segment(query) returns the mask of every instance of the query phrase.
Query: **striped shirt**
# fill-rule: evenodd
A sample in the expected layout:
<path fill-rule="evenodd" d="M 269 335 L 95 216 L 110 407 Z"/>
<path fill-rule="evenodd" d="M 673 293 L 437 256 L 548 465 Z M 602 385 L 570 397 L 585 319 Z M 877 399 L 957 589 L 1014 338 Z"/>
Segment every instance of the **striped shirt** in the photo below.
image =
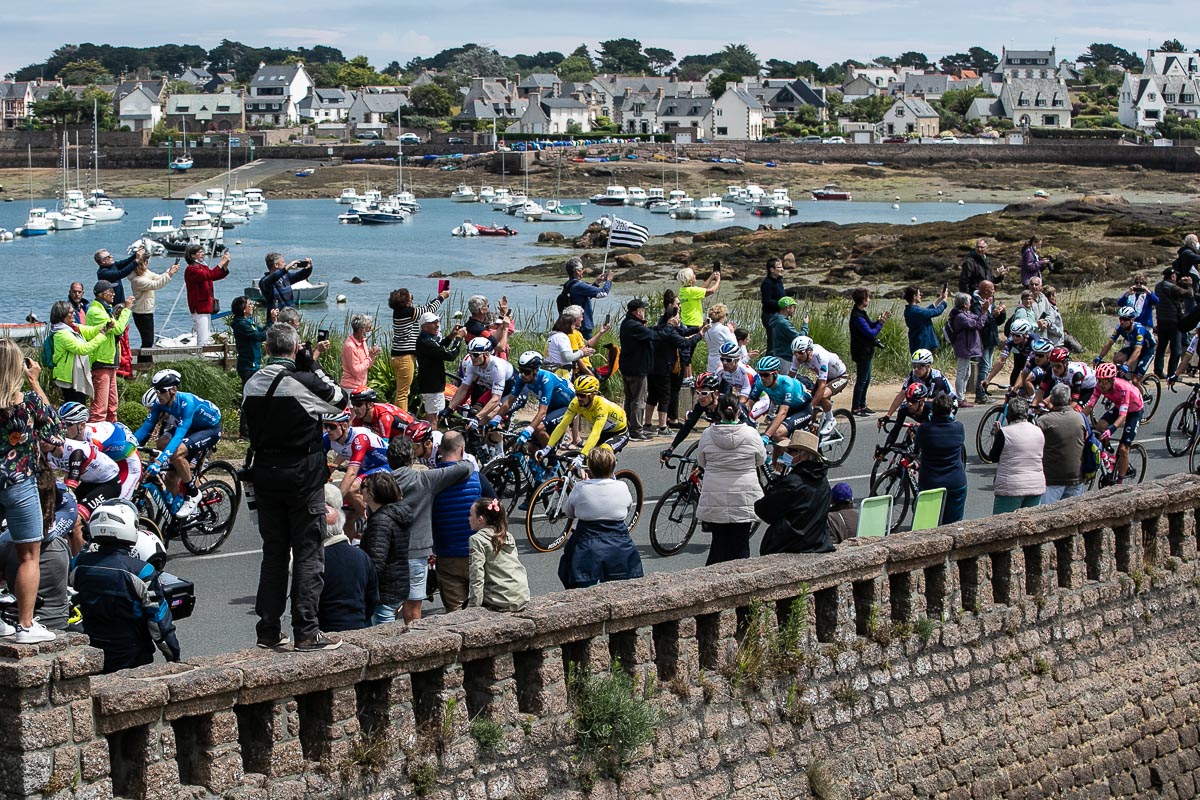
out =
<path fill-rule="evenodd" d="M 401 307 L 393 310 L 392 329 L 391 356 L 412 355 L 416 354 L 416 343 L 420 330 L 418 322 L 422 314 L 429 312 L 435 313 L 442 304 L 442 299 L 439 295 L 425 305 L 417 307 Z M 411 314 L 404 313 L 411 310 Z"/>

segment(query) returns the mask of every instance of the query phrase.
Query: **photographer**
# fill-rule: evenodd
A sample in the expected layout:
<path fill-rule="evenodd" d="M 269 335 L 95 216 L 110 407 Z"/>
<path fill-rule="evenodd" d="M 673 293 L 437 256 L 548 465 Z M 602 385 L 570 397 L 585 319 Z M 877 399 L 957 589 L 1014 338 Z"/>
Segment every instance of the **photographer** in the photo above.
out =
<path fill-rule="evenodd" d="M 457 360 L 462 339 L 467 335 L 462 325 L 455 325 L 452 333 L 444 337 L 438 337 L 440 319 L 436 313 L 425 311 L 419 319 L 420 331 L 416 341 L 417 383 L 422 400 L 426 419 L 436 428 L 439 414 L 445 407 L 445 362 Z"/>
<path fill-rule="evenodd" d="M 262 294 L 262 301 L 267 310 L 296 306 L 292 285 L 309 278 L 313 270 L 312 258 L 298 259 L 285 265 L 284 258 L 281 253 L 270 253 L 265 257 L 266 272 L 259 282 L 259 287 Z"/>

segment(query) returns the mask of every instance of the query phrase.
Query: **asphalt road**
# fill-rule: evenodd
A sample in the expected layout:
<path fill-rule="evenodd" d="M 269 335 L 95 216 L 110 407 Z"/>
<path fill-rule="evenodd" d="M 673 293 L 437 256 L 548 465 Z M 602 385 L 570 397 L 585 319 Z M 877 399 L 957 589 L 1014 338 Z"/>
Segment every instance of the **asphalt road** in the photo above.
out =
<path fill-rule="evenodd" d="M 188 554 L 179 542 L 171 542 L 169 571 L 196 583 L 197 607 L 193 616 L 178 623 L 178 634 L 185 658 L 224 652 L 254 646 L 254 603 L 260 560 L 260 538 L 243 510 L 231 535 L 218 553 L 198 557 Z M 621 454 L 619 467 L 634 469 L 643 480 L 646 496 L 642 517 L 633 535 L 641 553 L 645 572 L 675 571 L 703 565 L 707 556 L 709 537 L 699 530 L 686 550 L 668 559 L 657 556 L 649 545 L 648 524 L 654 502 L 674 483 L 674 471 L 660 468 L 657 456 L 668 440 L 661 437 L 651 442 L 633 444 Z M 992 506 L 991 487 L 995 466 L 984 464 L 975 456 L 974 439 L 976 427 L 986 407 L 964 409 L 959 416 L 967 431 L 969 491 L 966 519 L 989 516 Z M 1142 427 L 1138 439 L 1149 450 L 1148 480 L 1187 470 L 1186 457 L 1172 458 L 1166 452 L 1163 434 L 1169 412 L 1187 396 L 1166 392 L 1154 421 Z M 883 436 L 875 430 L 875 419 L 858 419 L 857 439 L 846 464 L 830 470 L 829 482 L 846 481 L 854 488 L 856 499 L 867 494 L 874 446 Z M 530 548 L 521 522 L 514 531 L 534 595 L 562 590 L 557 577 L 558 553 L 540 554 Z M 426 604 L 425 613 L 441 613 L 440 603 Z M 761 530 L 751 543 L 752 554 L 757 552 Z"/>
<path fill-rule="evenodd" d="M 235 168 L 227 173 L 222 173 L 207 180 L 173 189 L 171 199 L 183 199 L 194 193 L 202 193 L 209 188 L 223 188 L 227 185 L 233 183 L 243 188 L 253 186 L 266 178 L 285 172 L 293 172 L 301 169 L 320 166 L 323 162 L 318 158 L 309 159 L 279 159 L 265 160 L 259 159 Z M 186 176 L 178 176 L 180 182 L 186 181 Z"/>

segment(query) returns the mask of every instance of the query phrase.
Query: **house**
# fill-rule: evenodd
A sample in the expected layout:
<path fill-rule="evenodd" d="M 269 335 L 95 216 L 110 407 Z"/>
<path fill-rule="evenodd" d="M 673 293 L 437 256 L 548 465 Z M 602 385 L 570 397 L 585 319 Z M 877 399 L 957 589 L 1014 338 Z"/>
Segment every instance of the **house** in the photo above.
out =
<path fill-rule="evenodd" d="M 1040 127 L 1067 129 L 1071 127 L 1072 106 L 1066 82 L 1059 77 L 1043 78 L 1013 78 L 1006 76 L 1001 84 L 998 98 L 977 98 L 967 110 L 966 119 L 987 121 L 1006 118 L 1017 128 Z"/>
<path fill-rule="evenodd" d="M 410 88 L 414 88 L 431 83 L 435 83 L 435 79 L 438 74 L 438 70 L 434 69 L 424 69 L 410 82 Z"/>
<path fill-rule="evenodd" d="M 118 87 L 115 100 L 118 127 L 127 127 L 132 131 L 152 130 L 163 119 L 163 104 L 161 94 L 165 94 L 165 82 L 159 87 L 148 87 L 141 82 L 136 82 L 132 88 L 125 89 L 123 84 Z"/>
<path fill-rule="evenodd" d="M 524 115 L 529 101 L 516 97 L 516 85 L 507 78 L 472 77 L 466 89 L 460 113 L 454 118 L 461 123 L 472 123 L 479 120 L 518 119 Z"/>
<path fill-rule="evenodd" d="M 282 127 L 299 123 L 300 116 L 298 104 L 305 96 L 314 83 L 301 62 L 289 65 L 267 65 L 262 62 L 249 83 L 248 95 L 245 100 L 245 110 L 251 125 L 272 125 Z"/>
<path fill-rule="evenodd" d="M 214 75 L 203 67 L 188 67 L 181 72 L 177 80 L 191 84 L 197 93 L 203 92 L 206 85 L 213 79 Z"/>
<path fill-rule="evenodd" d="M 744 84 L 728 82 L 725 91 L 713 102 L 713 139 L 718 140 L 757 140 L 762 138 L 764 123 L 764 108 L 747 90 Z"/>
<path fill-rule="evenodd" d="M 212 131 L 216 132 L 241 131 L 246 129 L 247 115 L 245 98 L 241 90 L 236 91 L 228 90 L 214 94 L 175 94 L 168 97 L 166 109 L 166 125 L 176 130 L 183 130 L 184 126 L 190 132 Z"/>
<path fill-rule="evenodd" d="M 517 96 L 524 99 L 529 99 L 533 96 L 558 96 L 561 92 L 561 82 L 557 75 L 549 73 L 531 73 L 522 79 L 518 75 Z"/>
<path fill-rule="evenodd" d="M 619 124 L 621 122 L 615 102 L 617 98 L 626 96 L 626 89 L 630 90 L 629 95 L 642 95 L 648 104 L 650 96 L 656 96 L 659 88 L 663 90 L 663 96 L 679 96 L 683 95 L 708 96 L 707 83 L 703 81 L 678 81 L 674 77 L 638 76 L 631 77 L 608 74 L 595 76 L 590 82 L 588 91 L 579 91 L 583 100 L 592 107 L 593 115 L 609 117 Z M 564 86 L 564 92 L 569 91 Z M 621 129 L 627 129 L 622 124 Z"/>
<path fill-rule="evenodd" d="M 884 90 L 874 84 L 871 80 L 864 76 L 858 76 L 845 83 L 840 87 L 844 102 L 852 102 L 879 94 Z"/>
<path fill-rule="evenodd" d="M 914 134 L 923 137 L 936 137 L 940 132 L 940 116 L 925 99 L 913 97 L 899 97 L 885 113 L 879 126 L 882 133 L 889 136 Z"/>
<path fill-rule="evenodd" d="M 525 112 L 518 121 L 506 129 L 506 133 L 535 134 L 548 134 L 585 133 L 591 130 L 588 106 L 577 97 L 564 97 L 532 94 L 527 99 L 527 106 Z"/>
<path fill-rule="evenodd" d="M 997 69 L 1006 81 L 1010 79 L 1047 79 L 1054 80 L 1058 79 L 1058 69 L 1054 46 L 1049 51 L 1034 50 L 1022 51 L 1002 49 L 1002 53 Z"/>
<path fill-rule="evenodd" d="M 3 80 L 0 84 L 0 130 L 10 130 L 19 127 L 32 117 L 32 105 L 34 101 L 34 82 L 30 81 L 15 82 Z"/>
<path fill-rule="evenodd" d="M 318 123 L 325 122 L 337 122 L 346 119 L 352 104 L 356 97 L 356 93 L 349 92 L 345 86 L 334 88 L 321 88 L 313 86 L 309 90 L 307 95 L 298 102 L 297 106 L 301 120 L 311 120 Z"/>
<path fill-rule="evenodd" d="M 1200 53 L 1184 53 L 1162 52 L 1151 49 L 1147 51 L 1143 74 L 1161 75 L 1166 76 L 1175 75 L 1196 77 L 1200 75 Z"/>
<path fill-rule="evenodd" d="M 367 128 L 374 129 L 384 128 L 390 125 L 398 125 L 402 109 L 409 106 L 407 95 L 399 92 L 389 93 L 378 93 L 365 91 L 356 92 L 346 114 L 347 119 L 359 129 Z"/>
<path fill-rule="evenodd" d="M 1154 129 L 1160 123 L 1170 111 L 1182 117 L 1194 119 L 1200 117 L 1200 75 L 1189 75 L 1181 70 L 1173 70 L 1170 74 L 1144 73 L 1140 75 L 1126 74 L 1121 87 L 1118 102 L 1118 118 L 1121 124 L 1131 128 L 1146 130 Z M 1147 59 L 1147 68 L 1151 64 Z"/>
<path fill-rule="evenodd" d="M 662 85 L 651 91 L 635 91 L 632 85 L 626 85 L 623 94 L 612 99 L 613 118 L 621 132 L 649 134 L 659 131 L 657 112 L 660 102 L 665 95 L 665 90 Z"/>
<path fill-rule="evenodd" d="M 942 74 L 924 74 L 920 75 L 910 75 L 906 77 L 902 84 L 904 96 L 920 98 L 930 101 L 937 101 L 950 89 L 959 88 L 950 76 Z"/>
<path fill-rule="evenodd" d="M 802 78 L 762 78 L 755 76 L 747 76 L 740 81 L 764 108 L 766 125 L 772 124 L 776 116 L 794 116 L 800 108 L 807 106 L 816 109 L 819 119 L 826 119 L 828 105 L 823 87 L 814 87 Z"/>
<path fill-rule="evenodd" d="M 656 114 L 660 133 L 673 134 L 678 130 L 696 130 L 698 138 L 709 138 L 713 137 L 712 122 L 712 109 L 714 101 L 711 97 L 673 96 L 664 96 L 659 102 Z"/>

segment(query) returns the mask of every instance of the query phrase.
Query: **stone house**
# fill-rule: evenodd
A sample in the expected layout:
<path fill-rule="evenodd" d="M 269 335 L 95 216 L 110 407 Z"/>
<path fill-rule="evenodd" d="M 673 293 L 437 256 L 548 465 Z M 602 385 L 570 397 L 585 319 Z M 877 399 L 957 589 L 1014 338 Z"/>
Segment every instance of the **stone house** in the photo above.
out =
<path fill-rule="evenodd" d="M 529 102 L 517 96 L 515 83 L 506 78 L 473 77 L 466 88 L 460 113 L 454 119 L 461 123 L 473 123 L 479 120 L 518 119 L 524 115 Z"/>
<path fill-rule="evenodd" d="M 1118 117 L 1121 124 L 1128 127 L 1146 130 L 1152 129 L 1171 112 L 1185 118 L 1195 119 L 1200 117 L 1200 76 L 1191 76 L 1176 72 L 1169 74 L 1148 74 L 1136 75 L 1126 74 L 1118 98 Z"/>
<path fill-rule="evenodd" d="M 351 92 L 345 86 L 330 88 L 323 88 L 312 86 L 305 97 L 297 103 L 300 119 L 310 119 L 317 123 L 328 122 L 338 122 L 346 119 L 352 104 L 356 98 L 357 93 Z"/>
<path fill-rule="evenodd" d="M 185 124 L 189 132 L 211 131 L 215 132 L 244 131 L 247 126 L 247 115 L 244 95 L 241 90 L 234 91 L 228 89 L 220 93 L 212 94 L 176 94 L 168 97 L 166 109 L 166 126 L 181 131 Z"/>
<path fill-rule="evenodd" d="M 518 121 L 506 129 L 506 133 L 537 134 L 563 134 L 573 132 L 585 133 L 592 130 L 588 106 L 576 97 L 561 97 L 550 95 L 538 95 L 534 94 L 527 97 L 527 106 L 525 112 Z"/>
<path fill-rule="evenodd" d="M 896 100 L 883 116 L 879 128 L 885 136 L 914 134 L 923 137 L 936 137 L 940 132 L 940 116 L 925 99 L 913 97 L 901 97 Z"/>

